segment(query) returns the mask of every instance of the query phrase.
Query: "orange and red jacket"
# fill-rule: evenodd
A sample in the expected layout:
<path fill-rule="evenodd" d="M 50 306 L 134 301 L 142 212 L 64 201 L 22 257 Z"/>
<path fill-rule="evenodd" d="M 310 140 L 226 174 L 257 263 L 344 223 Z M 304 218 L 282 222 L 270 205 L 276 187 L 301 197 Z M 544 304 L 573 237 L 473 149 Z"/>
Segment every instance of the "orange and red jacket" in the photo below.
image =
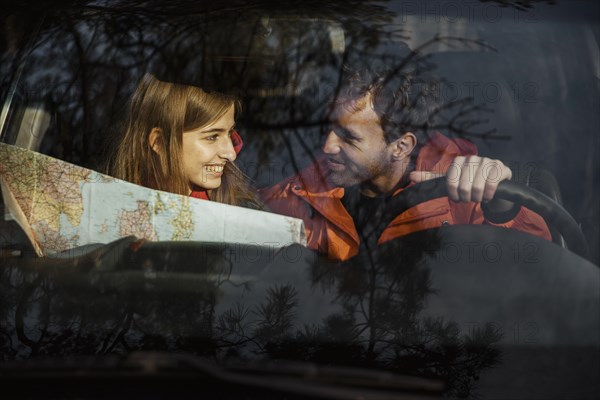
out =
<path fill-rule="evenodd" d="M 360 239 L 353 220 L 343 205 L 341 200 L 344 195 L 344 188 L 332 186 L 326 179 L 327 171 L 325 160 L 319 160 L 298 174 L 262 191 L 261 196 L 271 211 L 285 215 L 302 219 L 305 224 L 308 247 L 326 255 L 331 259 L 343 261 L 357 255 L 360 244 Z M 551 240 L 551 236 L 545 221 L 537 214 L 523 207 L 513 219 L 505 223 L 497 224 L 487 221 L 479 203 L 469 202 L 452 202 L 446 196 L 419 204 L 402 212 L 386 227 L 377 242 L 379 244 L 414 232 L 449 224 L 486 224 L 516 229 Z M 476 154 L 477 150 L 474 144 L 462 139 L 451 139 L 436 133 L 421 149 L 415 164 L 415 170 L 445 173 L 455 157 Z M 405 188 L 400 188 L 393 195 L 401 193 Z"/>

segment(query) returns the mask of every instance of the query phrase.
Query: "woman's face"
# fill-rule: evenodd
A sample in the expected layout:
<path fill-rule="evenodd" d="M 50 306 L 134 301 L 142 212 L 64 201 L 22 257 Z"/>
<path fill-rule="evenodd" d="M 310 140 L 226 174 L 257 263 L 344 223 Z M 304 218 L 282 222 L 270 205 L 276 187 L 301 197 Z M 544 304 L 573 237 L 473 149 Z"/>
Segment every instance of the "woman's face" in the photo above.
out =
<path fill-rule="evenodd" d="M 236 154 L 232 143 L 231 136 L 234 126 L 234 109 L 233 104 L 228 111 L 222 116 L 211 124 L 196 130 L 186 131 L 183 132 L 182 142 L 183 164 L 186 176 L 190 183 L 190 186 L 194 185 L 206 189 L 213 189 L 218 188 L 221 184 L 221 180 L 226 162 L 233 162 L 236 158 Z"/>

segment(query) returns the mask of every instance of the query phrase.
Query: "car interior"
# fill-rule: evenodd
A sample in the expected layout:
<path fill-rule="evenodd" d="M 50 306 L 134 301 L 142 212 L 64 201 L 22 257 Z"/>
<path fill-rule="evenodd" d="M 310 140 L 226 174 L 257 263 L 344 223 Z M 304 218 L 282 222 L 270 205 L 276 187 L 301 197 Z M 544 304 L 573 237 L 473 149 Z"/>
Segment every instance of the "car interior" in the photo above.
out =
<path fill-rule="evenodd" d="M 347 34 L 341 24 L 332 20 L 298 17 L 273 17 L 264 15 L 240 24 L 236 34 L 246 37 L 247 46 L 216 48 L 208 51 L 202 63 L 205 69 L 201 85 L 210 88 L 232 90 L 231 85 L 211 78 L 225 73 L 243 78 L 231 82 L 241 83 L 245 110 L 241 118 L 241 124 L 251 140 L 238 162 L 259 187 L 269 185 L 299 170 L 314 158 L 319 149 L 326 118 L 323 114 L 337 78 L 335 69 L 346 51 L 362 52 L 362 46 L 353 47 L 345 43 Z M 497 68 L 505 56 L 502 51 L 490 51 L 478 43 L 483 38 L 465 30 L 465 37 L 474 42 L 475 49 L 457 50 L 457 45 L 440 41 L 423 48 L 428 62 L 441 79 L 440 91 L 446 96 L 465 97 L 469 81 L 489 82 L 486 92 L 505 99 L 490 102 L 484 90 L 471 90 L 474 103 L 487 101 L 485 113 L 477 109 L 470 118 L 488 118 L 488 122 L 472 130 L 455 133 L 476 143 L 481 153 L 514 163 L 515 180 L 539 191 L 564 207 L 560 185 L 550 169 L 555 166 L 555 155 L 545 156 L 535 149 L 545 142 L 539 138 L 544 132 L 535 132 L 535 125 L 515 115 L 514 104 L 510 104 L 511 80 L 504 71 Z M 55 99 L 60 98 L 62 87 L 55 93 L 40 95 L 35 91 L 28 91 L 24 82 L 13 82 L 3 108 L 2 141 L 71 161 L 66 146 L 72 128 L 67 121 L 74 115 L 63 115 Z M 382 52 L 380 62 L 400 62 L 395 54 L 396 38 L 371 54 Z M 166 69 L 157 73 L 162 79 L 186 82 L 188 74 L 198 81 L 197 74 L 175 73 L 175 69 Z M 95 155 L 83 165 L 100 170 L 101 151 L 95 151 Z M 567 246 L 556 227 L 550 226 L 553 242 L 563 247 Z M 299 48 L 295 60 L 284 48 Z M 418 37 L 409 37 L 409 45 L 418 48 Z M 585 146 L 586 131 L 581 131 L 581 146 Z M 21 236 L 9 234 L 3 239 L 11 241 Z M 523 72 L 515 71 L 515 83 Z M 516 105 L 531 108 L 532 104 L 520 103 Z M 466 62 L 473 68 L 462 68 Z M 265 164 L 270 173 L 264 175 Z M 539 97 L 546 93 L 532 93 Z M 590 244 L 596 238 L 588 237 Z M 223 39 L 214 33 L 216 40 Z M 573 210 L 573 203 L 566 206 Z M 543 101 L 552 101 L 544 96 Z"/>
<path fill-rule="evenodd" d="M 22 6 L 13 21 L 0 15 L 0 103 L 0 140 L 102 173 L 136 83 L 147 71 L 164 80 L 237 94 L 243 106 L 235 125 L 245 144 L 236 162 L 258 189 L 272 185 L 310 165 L 320 150 L 343 65 L 361 62 L 402 65 L 409 49 L 421 51 L 413 67 L 436 78 L 436 91 L 447 104 L 438 127 L 444 135 L 472 140 L 481 155 L 504 161 L 513 170 L 513 182 L 504 182 L 497 194 L 536 210 L 547 220 L 553 243 L 520 231 L 482 224 L 445 226 L 416 232 L 379 245 L 363 240 L 359 254 L 341 263 L 297 244 L 266 253 L 264 247 L 178 240 L 149 242 L 130 235 L 109 243 L 90 243 L 41 258 L 0 197 L 0 382 L 26 396 L 55 398 L 188 397 L 217 393 L 217 398 L 577 398 L 598 398 L 600 232 L 599 117 L 598 18 L 585 14 L 599 6 L 571 7 L 565 2 L 510 1 L 334 2 L 172 2 L 156 11 L 153 2 L 53 2 L 32 12 Z M 444 177 L 411 187 L 388 203 L 382 226 L 398 211 L 445 194 Z M 439 4 L 475 6 L 473 16 L 440 16 Z M 478 11 L 499 9 L 504 18 L 494 19 Z"/>

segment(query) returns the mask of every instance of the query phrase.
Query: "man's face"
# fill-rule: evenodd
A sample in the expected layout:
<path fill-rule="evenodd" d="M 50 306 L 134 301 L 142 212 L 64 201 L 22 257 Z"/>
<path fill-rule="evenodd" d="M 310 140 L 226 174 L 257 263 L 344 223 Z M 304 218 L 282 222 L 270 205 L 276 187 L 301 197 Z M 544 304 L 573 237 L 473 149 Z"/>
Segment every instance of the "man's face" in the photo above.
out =
<path fill-rule="evenodd" d="M 336 186 L 346 187 L 364 183 L 368 183 L 379 186 L 389 180 L 392 169 L 391 147 L 385 141 L 379 118 L 372 107 L 369 94 L 368 95 L 350 104 L 339 104 L 332 113 L 332 123 L 322 150 L 327 156 L 330 172 L 328 179 Z"/>

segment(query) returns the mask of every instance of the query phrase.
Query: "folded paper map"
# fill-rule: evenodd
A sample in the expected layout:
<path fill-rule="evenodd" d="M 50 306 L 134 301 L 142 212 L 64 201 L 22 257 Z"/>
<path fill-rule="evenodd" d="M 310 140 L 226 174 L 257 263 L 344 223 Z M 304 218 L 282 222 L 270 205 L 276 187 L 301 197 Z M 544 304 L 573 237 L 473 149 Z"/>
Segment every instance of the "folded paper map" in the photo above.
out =
<path fill-rule="evenodd" d="M 38 153 L 0 142 L 0 175 L 4 202 L 8 211 L 29 237 L 38 255 L 43 256 L 93 243 L 107 243 L 129 235 L 154 241 L 193 241 L 250 244 L 280 248 L 293 243 L 307 244 L 302 220 L 261 211 L 252 210 L 150 189 L 127 182 Z"/>

